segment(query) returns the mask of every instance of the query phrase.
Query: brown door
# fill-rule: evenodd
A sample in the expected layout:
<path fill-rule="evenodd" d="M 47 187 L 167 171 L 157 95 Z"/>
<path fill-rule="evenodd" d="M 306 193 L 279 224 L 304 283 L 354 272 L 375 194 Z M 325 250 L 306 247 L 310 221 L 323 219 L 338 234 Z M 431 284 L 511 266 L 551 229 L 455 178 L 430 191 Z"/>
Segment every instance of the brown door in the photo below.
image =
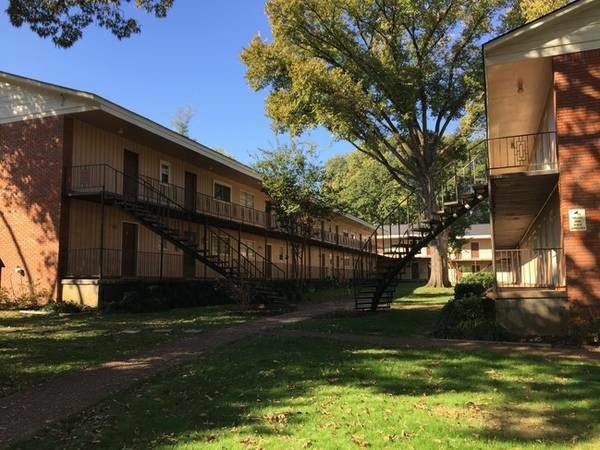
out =
<path fill-rule="evenodd" d="M 184 207 L 189 210 L 195 211 L 196 207 L 197 180 L 196 173 L 185 172 L 185 182 L 184 203 Z"/>
<path fill-rule="evenodd" d="M 123 187 L 123 194 L 125 198 L 132 199 L 137 199 L 138 195 L 138 185 L 139 165 L 138 154 L 124 149 L 124 155 L 123 170 L 124 174 Z"/>
<path fill-rule="evenodd" d="M 123 277 L 135 277 L 137 272 L 137 252 L 138 230 L 138 225 L 124 222 L 122 225 L 122 265 L 121 272 Z"/>
<path fill-rule="evenodd" d="M 272 276 L 272 269 L 271 265 L 272 261 L 272 246 L 267 244 L 266 249 L 266 267 L 265 274 L 267 278 L 271 278 Z"/>
<path fill-rule="evenodd" d="M 184 263 L 183 272 L 184 270 L 183 276 L 186 278 L 194 278 L 196 274 L 196 258 L 194 254 L 185 250 L 184 254 L 184 258 L 183 265 Z M 186 235 L 189 239 L 191 241 L 197 244 L 196 233 L 192 232 L 187 232 Z"/>

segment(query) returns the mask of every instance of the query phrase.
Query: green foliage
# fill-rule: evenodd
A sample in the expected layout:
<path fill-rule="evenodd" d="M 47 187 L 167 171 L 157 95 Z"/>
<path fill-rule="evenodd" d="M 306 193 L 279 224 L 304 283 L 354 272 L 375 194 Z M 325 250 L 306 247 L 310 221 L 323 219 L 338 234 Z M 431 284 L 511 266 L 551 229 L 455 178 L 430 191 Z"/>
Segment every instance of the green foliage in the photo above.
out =
<path fill-rule="evenodd" d="M 289 234 L 299 236 L 303 242 L 291 240 L 292 269 L 296 275 L 301 268 L 299 263 L 301 259 L 304 248 L 303 244 L 311 237 L 320 220 L 328 217 L 332 214 L 336 203 L 325 182 L 326 178 L 325 169 L 316 156 L 316 147 L 312 144 L 293 141 L 288 145 L 280 145 L 271 150 L 260 150 L 254 165 L 255 170 L 261 175 L 263 189 L 271 201 L 272 211 L 276 214 L 277 226 Z"/>
<path fill-rule="evenodd" d="M 355 151 L 342 156 L 336 156 L 328 160 L 325 167 L 327 179 L 327 184 L 335 196 L 342 209 L 370 223 L 376 224 L 396 207 L 404 194 L 401 187 L 391 176 L 384 166 L 361 152 Z"/>
<path fill-rule="evenodd" d="M 494 281 L 494 276 L 492 272 L 488 271 L 481 271 L 479 272 L 471 273 L 464 275 L 461 279 L 458 284 L 469 283 L 477 283 L 481 284 L 484 290 L 490 289 L 493 285 Z"/>
<path fill-rule="evenodd" d="M 557 9 L 569 3 L 570 0 L 513 0 L 512 6 L 507 12 L 503 20 L 505 29 L 508 30 L 512 29 L 532 21 Z"/>
<path fill-rule="evenodd" d="M 84 29 L 93 23 L 102 28 L 107 29 L 119 39 L 127 38 L 141 31 L 141 27 L 136 19 L 127 16 L 122 9 L 125 4 L 130 4 L 132 0 L 89 0 L 85 1 L 75 0 L 47 1 L 17 0 L 9 0 L 7 12 L 12 25 L 16 27 L 27 25 L 42 38 L 51 37 L 53 42 L 59 47 L 66 48 L 70 47 L 82 37 Z M 135 0 L 135 6 L 156 17 L 161 18 L 166 16 L 174 0 Z"/>
<path fill-rule="evenodd" d="M 0 289 L 0 310 L 8 310 L 29 309 L 33 310 L 41 308 L 45 304 L 51 301 L 52 293 L 47 289 L 40 289 L 37 285 L 33 284 L 16 296 L 10 295 L 8 290 L 4 289 Z"/>
<path fill-rule="evenodd" d="M 142 282 L 121 283 L 103 287 L 103 299 L 102 310 L 109 313 L 120 312 L 140 313 L 161 311 L 170 308 L 193 307 L 232 303 L 228 291 L 214 282 L 209 281 L 191 282 L 174 282 L 169 281 L 152 285 Z"/>
<path fill-rule="evenodd" d="M 57 313 L 65 313 L 70 314 L 86 312 L 90 311 L 93 309 L 82 305 L 68 301 L 63 301 L 61 302 L 49 302 L 44 308 L 45 310 L 50 311 Z"/>
<path fill-rule="evenodd" d="M 484 200 L 477 207 L 473 209 L 468 213 L 457 219 L 449 228 L 449 237 L 448 242 L 451 249 L 455 251 L 460 251 L 465 241 L 460 237 L 464 236 L 466 231 L 471 225 L 476 224 L 489 223 L 490 219 L 489 200 Z"/>
<path fill-rule="evenodd" d="M 463 297 L 452 300 L 446 304 L 442 310 L 432 333 L 434 337 L 448 339 L 467 339 L 490 340 L 506 340 L 510 338 L 509 334 L 499 325 L 495 321 L 495 308 L 494 301 L 486 298 L 482 299 L 480 294 L 465 292 Z"/>
<path fill-rule="evenodd" d="M 444 306 L 436 323 L 433 332 L 434 337 L 443 338 L 478 339 L 483 340 L 505 340 L 510 338 L 509 334 L 495 321 L 495 301 L 481 296 L 493 285 L 493 273 L 483 271 L 465 275 L 455 286 L 454 299 Z"/>
<path fill-rule="evenodd" d="M 306 0 L 268 0 L 266 8 L 273 34 L 272 43 L 256 36 L 241 55 L 247 67 L 247 79 L 254 90 L 270 89 L 265 108 L 277 127 L 296 133 L 322 125 L 335 136 L 347 141 L 385 167 L 399 186 L 418 192 L 426 203 L 431 201 L 430 182 L 443 154 L 454 151 L 455 142 L 445 134 L 448 126 L 463 115 L 467 103 L 480 95 L 482 89 L 481 40 L 490 35 L 495 19 L 508 3 L 503 0 L 465 0 L 448 3 L 444 1 Z"/>

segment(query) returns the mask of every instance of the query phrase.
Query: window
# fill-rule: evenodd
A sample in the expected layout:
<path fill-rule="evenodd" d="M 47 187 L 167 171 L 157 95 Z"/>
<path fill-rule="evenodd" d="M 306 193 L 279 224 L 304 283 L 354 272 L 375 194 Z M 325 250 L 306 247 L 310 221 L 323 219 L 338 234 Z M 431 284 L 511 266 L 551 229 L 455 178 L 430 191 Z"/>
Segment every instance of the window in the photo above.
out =
<path fill-rule="evenodd" d="M 471 271 L 472 273 L 476 273 L 480 271 L 481 269 L 479 264 L 475 262 L 474 262 L 471 267 Z"/>
<path fill-rule="evenodd" d="M 255 250 L 255 242 L 251 240 L 246 240 L 242 239 L 242 244 L 240 250 L 242 256 L 248 259 L 252 259 L 254 258 Z"/>
<path fill-rule="evenodd" d="M 240 202 L 242 206 L 254 209 L 255 205 L 255 198 L 253 194 L 247 192 L 241 191 L 240 194 Z"/>
<path fill-rule="evenodd" d="M 231 202 L 231 187 L 230 187 L 226 185 L 215 182 L 214 185 L 214 198 L 221 201 L 227 202 Z"/>
<path fill-rule="evenodd" d="M 479 243 L 477 242 L 472 242 L 471 245 L 471 257 L 474 258 L 479 258 Z"/>
<path fill-rule="evenodd" d="M 280 247 L 279 252 L 279 260 L 282 261 L 284 260 L 284 247 Z"/>
<path fill-rule="evenodd" d="M 160 180 L 161 184 L 169 184 L 171 179 L 170 174 L 171 176 L 171 168 L 170 163 L 162 161 L 161 160 L 160 167 Z"/>

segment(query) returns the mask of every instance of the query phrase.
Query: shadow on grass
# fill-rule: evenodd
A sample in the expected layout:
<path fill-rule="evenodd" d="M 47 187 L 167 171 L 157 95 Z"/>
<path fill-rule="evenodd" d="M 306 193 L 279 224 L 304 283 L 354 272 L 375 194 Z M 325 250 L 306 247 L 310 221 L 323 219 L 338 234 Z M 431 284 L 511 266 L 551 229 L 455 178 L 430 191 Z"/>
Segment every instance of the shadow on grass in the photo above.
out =
<path fill-rule="evenodd" d="M 229 311 L 221 306 L 172 310 L 149 314 L 81 314 L 70 316 L 25 316 L 15 312 L 0 312 L 0 397 L 13 393 L 44 381 L 53 376 L 94 365 L 131 354 L 164 341 L 183 336 L 182 329 L 191 328 L 206 330 L 245 322 L 253 317 L 234 311 Z M 140 332 L 130 334 L 124 333 L 125 330 L 135 330 Z M 161 329 L 172 330 L 168 333 L 154 332 Z"/>
<path fill-rule="evenodd" d="M 19 448 L 85 448 L 93 443 L 102 448 L 126 447 L 143 448 L 167 445 L 176 448 L 261 446 L 295 448 L 313 444 L 316 448 L 350 446 L 360 441 L 383 447 L 385 440 L 404 439 L 405 444 L 418 448 L 442 446 L 443 441 L 460 439 L 462 448 L 501 447 L 530 444 L 538 449 L 544 443 L 567 444 L 575 438 L 584 443 L 598 436 L 589 427 L 596 423 L 600 403 L 599 366 L 591 364 L 530 359 L 521 355 L 504 356 L 479 352 L 466 353 L 451 349 L 420 349 L 382 350 L 323 340 L 263 337 L 232 346 L 218 354 L 190 363 L 101 404 L 96 408 L 52 428 Z"/>

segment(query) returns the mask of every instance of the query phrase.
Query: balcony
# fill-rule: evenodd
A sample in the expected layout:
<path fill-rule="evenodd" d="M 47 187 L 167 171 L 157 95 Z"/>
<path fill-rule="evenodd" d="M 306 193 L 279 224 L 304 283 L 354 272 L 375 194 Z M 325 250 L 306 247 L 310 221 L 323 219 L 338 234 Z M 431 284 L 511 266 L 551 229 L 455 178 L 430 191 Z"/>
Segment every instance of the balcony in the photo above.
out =
<path fill-rule="evenodd" d="M 495 264 L 496 284 L 497 288 L 524 288 L 555 289 L 562 288 L 566 285 L 564 255 L 562 248 L 549 248 L 545 249 L 511 249 L 495 251 Z"/>
<path fill-rule="evenodd" d="M 70 194 L 74 195 L 99 197 L 103 193 L 116 198 L 124 197 L 136 199 L 141 202 L 168 204 L 170 208 L 195 212 L 202 215 L 209 216 L 234 222 L 277 231 L 285 232 L 278 224 L 276 213 L 270 213 L 231 202 L 225 202 L 203 193 L 187 193 L 183 187 L 168 183 L 162 183 L 157 179 L 141 175 L 135 177 L 138 181 L 105 164 L 76 166 L 65 169 L 66 186 Z M 317 241 L 324 242 L 357 250 L 361 250 L 364 244 L 360 239 L 339 236 L 332 232 L 318 229 L 314 231 L 312 238 Z M 157 198 L 157 192 L 160 192 L 160 198 Z"/>
<path fill-rule="evenodd" d="M 556 133 L 552 131 L 537 133 L 503 137 L 488 139 L 489 165 L 490 175 L 494 176 L 518 173 L 545 172 L 554 172 L 558 170 L 557 153 L 557 144 Z"/>

